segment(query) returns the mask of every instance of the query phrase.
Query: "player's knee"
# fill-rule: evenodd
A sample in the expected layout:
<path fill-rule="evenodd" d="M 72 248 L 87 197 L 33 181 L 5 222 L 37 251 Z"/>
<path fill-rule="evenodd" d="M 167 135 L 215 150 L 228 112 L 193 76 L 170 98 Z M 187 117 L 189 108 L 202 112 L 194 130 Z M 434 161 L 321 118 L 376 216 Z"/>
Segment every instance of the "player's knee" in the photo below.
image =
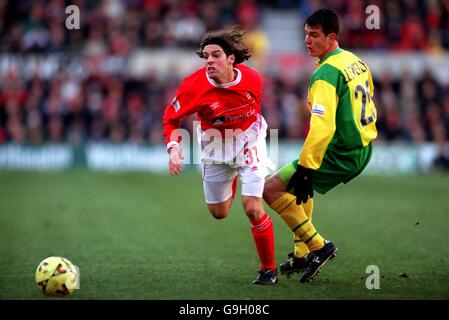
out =
<path fill-rule="evenodd" d="M 223 207 L 210 205 L 208 207 L 211 214 L 215 219 L 220 220 L 226 218 L 228 214 L 228 209 Z"/>
<path fill-rule="evenodd" d="M 212 216 L 216 219 L 219 220 L 223 219 L 227 217 L 227 212 L 218 210 L 211 212 Z"/>
<path fill-rule="evenodd" d="M 255 203 L 248 203 L 250 204 L 246 204 L 244 209 L 247 216 L 250 220 L 257 220 L 261 218 L 259 217 L 262 217 L 264 213 L 262 208 L 261 208 L 259 204 Z"/>

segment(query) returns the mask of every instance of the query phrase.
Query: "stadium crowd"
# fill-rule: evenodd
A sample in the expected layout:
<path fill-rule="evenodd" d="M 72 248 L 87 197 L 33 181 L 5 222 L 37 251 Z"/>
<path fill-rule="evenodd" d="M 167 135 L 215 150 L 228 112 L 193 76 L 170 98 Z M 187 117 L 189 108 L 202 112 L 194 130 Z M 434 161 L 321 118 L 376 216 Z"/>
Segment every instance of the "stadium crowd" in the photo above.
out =
<path fill-rule="evenodd" d="M 449 47 L 449 0 L 358 1 L 329 0 L 295 1 L 284 0 L 260 1 L 251 0 L 195 1 L 139 0 L 69 1 L 79 6 L 81 14 L 81 29 L 68 31 L 65 27 L 65 7 L 69 3 L 61 0 L 15 1 L 0 1 L 0 57 L 10 54 L 16 55 L 62 53 L 85 55 L 101 55 L 126 56 L 138 48 L 166 48 L 185 47 L 192 48 L 192 56 L 204 32 L 221 26 L 237 23 L 245 25 L 251 30 L 259 30 L 262 9 L 266 7 L 295 9 L 298 13 L 298 27 L 302 26 L 301 19 L 318 7 L 329 6 L 342 13 L 343 29 L 340 43 L 343 48 L 366 48 L 374 50 L 447 51 Z M 152 73 L 138 79 L 130 75 L 117 75 L 93 73 L 81 78 L 64 71 L 49 79 L 37 74 L 25 74 L 12 69 L 0 72 L 0 144 L 11 142 L 21 144 L 61 143 L 65 141 L 75 146 L 90 141 L 130 142 L 140 144 L 161 144 L 163 140 L 161 122 L 162 111 L 174 95 L 174 91 L 184 75 L 174 74 L 168 78 L 161 78 Z M 375 81 L 380 140 L 419 143 L 431 141 L 444 145 L 449 139 L 449 84 L 439 82 L 430 71 L 417 78 L 405 71 L 398 76 L 386 70 Z M 291 139 L 304 138 L 307 132 L 308 114 L 305 102 L 309 73 L 293 78 L 266 72 L 264 76 L 263 112 L 271 128 L 279 128 L 279 137 Z M 369 4 L 377 4 L 382 12 L 382 29 L 374 31 L 365 28 L 365 7 Z"/>
<path fill-rule="evenodd" d="M 350 49 L 368 48 L 378 50 L 412 50 L 439 51 L 449 49 L 449 0 L 242 0 L 224 0 L 220 1 L 204 0 L 76 0 L 72 1 L 56 0 L 0 0 L 0 51 L 16 53 L 67 51 L 72 52 L 105 52 L 125 55 L 137 47 L 180 47 L 191 46 L 196 47 L 205 31 L 236 23 L 252 27 L 261 23 L 263 9 L 269 8 L 297 10 L 299 22 L 319 7 L 331 7 L 341 15 L 344 26 L 339 40 L 342 47 Z M 81 14 L 80 30 L 67 30 L 65 26 L 66 14 L 65 10 L 67 5 L 77 5 Z M 365 8 L 370 5 L 375 5 L 379 8 L 381 28 L 374 30 L 368 30 L 365 25 L 366 15 Z"/>

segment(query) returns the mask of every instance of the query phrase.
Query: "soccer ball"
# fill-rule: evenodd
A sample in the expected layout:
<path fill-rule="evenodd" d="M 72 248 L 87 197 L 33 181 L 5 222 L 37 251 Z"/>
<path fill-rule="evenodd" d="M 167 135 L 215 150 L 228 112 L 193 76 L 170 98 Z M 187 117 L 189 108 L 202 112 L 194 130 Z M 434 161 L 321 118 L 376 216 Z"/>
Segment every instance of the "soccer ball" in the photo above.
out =
<path fill-rule="evenodd" d="M 40 262 L 36 270 L 35 277 L 35 281 L 37 286 L 42 293 L 48 296 L 66 296 L 71 294 L 76 289 L 79 275 L 76 267 L 67 258 L 53 256 L 47 258 Z"/>

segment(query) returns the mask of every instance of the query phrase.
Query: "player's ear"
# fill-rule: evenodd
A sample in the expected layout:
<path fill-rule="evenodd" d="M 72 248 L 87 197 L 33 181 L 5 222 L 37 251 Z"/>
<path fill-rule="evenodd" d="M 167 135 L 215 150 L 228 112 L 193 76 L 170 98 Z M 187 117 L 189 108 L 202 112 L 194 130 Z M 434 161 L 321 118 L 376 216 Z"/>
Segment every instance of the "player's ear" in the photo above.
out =
<path fill-rule="evenodd" d="M 235 60 L 235 56 L 236 55 L 232 54 L 228 56 L 228 60 L 230 64 L 234 64 Z"/>
<path fill-rule="evenodd" d="M 330 33 L 328 36 L 330 40 L 335 41 L 337 40 L 337 35 L 334 33 Z"/>

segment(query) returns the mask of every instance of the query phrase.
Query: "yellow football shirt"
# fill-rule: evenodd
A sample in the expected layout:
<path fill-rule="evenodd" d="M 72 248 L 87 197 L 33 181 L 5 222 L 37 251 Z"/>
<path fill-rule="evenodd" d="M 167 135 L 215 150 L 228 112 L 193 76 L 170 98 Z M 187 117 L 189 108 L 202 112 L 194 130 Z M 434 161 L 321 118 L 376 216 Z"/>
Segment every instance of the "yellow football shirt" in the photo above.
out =
<path fill-rule="evenodd" d="M 327 149 L 331 148 L 336 152 L 340 149 L 351 150 L 365 147 L 377 137 L 376 120 L 376 109 L 372 99 L 374 92 L 373 82 L 369 68 L 362 60 L 350 52 L 341 49 L 337 49 L 331 52 L 317 63 L 318 67 L 312 75 L 308 91 L 308 103 L 311 114 L 310 129 L 299 158 L 299 164 L 310 169 L 319 169 Z"/>

